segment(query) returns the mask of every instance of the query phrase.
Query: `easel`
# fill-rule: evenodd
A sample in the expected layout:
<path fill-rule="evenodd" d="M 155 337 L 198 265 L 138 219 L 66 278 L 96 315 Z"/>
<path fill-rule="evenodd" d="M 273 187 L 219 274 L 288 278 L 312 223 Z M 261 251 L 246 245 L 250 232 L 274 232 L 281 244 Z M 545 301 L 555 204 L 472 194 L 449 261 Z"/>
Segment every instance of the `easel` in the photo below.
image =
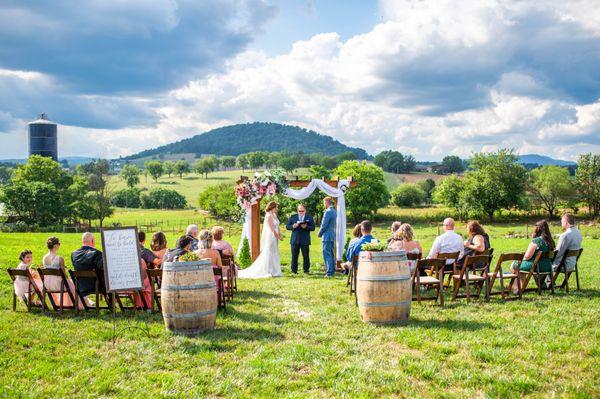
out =
<path fill-rule="evenodd" d="M 117 295 L 121 292 L 129 293 L 133 291 L 137 293 L 145 304 L 143 292 L 144 285 L 142 279 L 142 266 L 138 240 L 138 233 L 136 227 L 120 227 L 118 228 L 111 228 L 101 229 L 105 283 L 107 292 L 111 294 L 111 303 L 113 319 L 113 348 L 115 348 L 118 335 L 124 331 L 136 329 L 144 332 L 149 338 L 150 336 L 147 318 L 144 318 L 145 328 L 132 325 L 130 319 L 127 319 L 127 325 L 117 330 L 117 320 L 116 305 L 120 299 Z M 122 276 L 128 273 L 133 273 L 133 280 L 125 280 L 125 283 L 119 280 Z M 117 274 L 116 280 L 111 279 L 113 267 L 121 274 Z M 116 240 L 117 244 L 107 242 L 106 235 L 109 234 L 112 240 Z M 134 302 L 134 315 L 137 315 L 137 308 Z M 116 233 L 120 236 L 115 239 L 112 233 Z M 111 285 L 117 282 L 116 287 Z M 119 257 L 118 252 L 122 252 Z"/>
<path fill-rule="evenodd" d="M 111 294 L 112 311 L 113 319 L 113 333 L 112 337 L 113 349 L 116 348 L 116 342 L 119 335 L 123 332 L 129 330 L 139 330 L 145 333 L 147 338 L 151 338 L 147 317 L 144 317 L 143 321 L 144 323 L 144 327 L 136 326 L 131 324 L 131 318 L 126 319 L 127 323 L 126 325 L 117 330 L 117 315 L 116 308 L 117 292 L 113 291 Z M 138 316 L 138 309 L 134 305 L 134 316 Z M 142 291 L 138 291 L 138 295 L 142 295 Z"/>

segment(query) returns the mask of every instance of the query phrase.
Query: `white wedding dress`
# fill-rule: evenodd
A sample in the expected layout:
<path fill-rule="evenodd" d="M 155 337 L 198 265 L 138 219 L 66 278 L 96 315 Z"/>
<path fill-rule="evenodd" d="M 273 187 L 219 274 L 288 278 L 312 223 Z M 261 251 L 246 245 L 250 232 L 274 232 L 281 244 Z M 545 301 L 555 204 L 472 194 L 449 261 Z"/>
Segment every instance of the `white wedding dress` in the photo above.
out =
<path fill-rule="evenodd" d="M 269 223 L 278 234 L 279 232 L 279 221 L 276 215 L 272 212 L 267 212 L 265 216 L 260 244 L 261 251 L 259 257 L 254 261 L 252 265 L 245 269 L 239 271 L 238 278 L 260 278 L 277 277 L 282 276 L 278 246 L 279 241 L 269 226 Z"/>

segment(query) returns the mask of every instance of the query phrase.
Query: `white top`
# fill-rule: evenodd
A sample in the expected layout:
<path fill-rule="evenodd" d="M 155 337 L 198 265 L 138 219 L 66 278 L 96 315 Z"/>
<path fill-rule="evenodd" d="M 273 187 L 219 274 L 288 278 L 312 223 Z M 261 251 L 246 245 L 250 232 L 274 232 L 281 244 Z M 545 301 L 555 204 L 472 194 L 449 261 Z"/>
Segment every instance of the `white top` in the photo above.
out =
<path fill-rule="evenodd" d="M 463 240 L 462 236 L 456 233 L 453 230 L 449 230 L 437 237 L 436 238 L 429 253 L 428 258 L 433 258 L 439 253 L 447 253 L 458 252 L 462 253 L 463 249 Z M 445 261 L 447 265 L 453 263 L 453 260 L 449 259 Z"/>

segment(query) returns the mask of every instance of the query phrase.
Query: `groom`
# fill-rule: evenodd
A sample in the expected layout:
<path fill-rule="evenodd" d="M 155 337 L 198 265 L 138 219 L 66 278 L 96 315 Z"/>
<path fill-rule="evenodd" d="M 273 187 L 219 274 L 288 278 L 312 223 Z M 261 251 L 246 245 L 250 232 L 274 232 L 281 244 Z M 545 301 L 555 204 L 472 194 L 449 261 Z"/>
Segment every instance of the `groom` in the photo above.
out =
<path fill-rule="evenodd" d="M 322 238 L 323 255 L 326 268 L 326 277 L 333 277 L 335 273 L 334 242 L 335 240 L 335 229 L 337 217 L 337 213 L 333 205 L 333 201 L 331 197 L 325 197 L 324 202 L 325 210 L 318 236 Z"/>
<path fill-rule="evenodd" d="M 303 261 L 303 267 L 304 273 L 308 274 L 310 267 L 309 249 L 310 243 L 310 232 L 315 230 L 315 226 L 314 219 L 309 215 L 307 215 L 305 206 L 303 204 L 299 204 L 297 208 L 297 214 L 291 216 L 286 225 L 286 229 L 292 231 L 291 240 L 290 240 L 292 256 L 291 267 L 292 273 L 297 274 L 298 270 L 298 262 L 299 252 L 302 251 Z"/>

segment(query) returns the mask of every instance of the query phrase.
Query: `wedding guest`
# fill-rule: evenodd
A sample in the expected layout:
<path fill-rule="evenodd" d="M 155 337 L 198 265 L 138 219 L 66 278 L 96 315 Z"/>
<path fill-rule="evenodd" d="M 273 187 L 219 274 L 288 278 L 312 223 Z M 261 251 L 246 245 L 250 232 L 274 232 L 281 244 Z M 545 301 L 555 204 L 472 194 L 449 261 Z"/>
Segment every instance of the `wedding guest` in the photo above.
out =
<path fill-rule="evenodd" d="M 179 257 L 188 253 L 191 249 L 191 243 L 192 239 L 186 235 L 184 235 L 179 237 L 176 243 L 176 247 L 168 251 L 164 257 L 164 262 L 171 262 L 176 261 Z"/>
<path fill-rule="evenodd" d="M 561 224 L 564 231 L 559 237 L 556 249 L 557 253 L 553 263 L 553 270 L 555 271 L 558 267 L 567 251 L 581 249 L 582 237 L 580 230 L 576 228 L 574 215 L 566 212 L 561 219 Z M 566 271 L 569 272 L 575 271 L 574 270 L 576 260 L 573 256 L 565 260 Z"/>
<path fill-rule="evenodd" d="M 151 283 L 147 273 L 148 268 L 146 262 L 142 257 L 141 262 L 142 279 L 144 287 L 141 291 L 141 295 L 143 295 L 144 300 L 142 300 L 140 294 L 136 293 L 130 294 L 136 308 L 139 309 L 144 309 L 144 303 L 146 304 L 148 312 L 153 309 L 153 299 Z"/>
<path fill-rule="evenodd" d="M 224 228 L 220 226 L 214 226 L 211 230 L 213 237 L 213 241 L 212 248 L 218 251 L 223 255 L 233 256 L 234 252 L 233 247 L 227 241 L 223 240 L 224 232 Z"/>
<path fill-rule="evenodd" d="M 360 223 L 356 225 L 355 226 L 352 232 L 353 238 L 348 242 L 347 249 L 348 249 L 353 245 L 360 239 L 361 235 L 361 225 Z M 352 259 L 346 259 L 348 260 L 341 265 L 344 270 L 344 274 L 348 274 L 350 267 L 352 264 Z"/>
<path fill-rule="evenodd" d="M 42 291 L 42 282 L 37 272 L 30 269 L 33 258 L 32 251 L 25 249 L 20 253 L 19 258 L 20 262 L 16 269 L 21 270 L 29 270 L 33 278 L 33 282 L 40 292 Z M 23 301 L 27 301 L 29 293 L 29 279 L 24 276 L 16 276 L 14 283 L 14 292 L 19 299 Z M 38 304 L 40 303 L 38 298 L 34 295 L 33 303 Z"/>
<path fill-rule="evenodd" d="M 82 247 L 72 252 L 71 259 L 75 270 L 95 270 L 98 278 L 99 290 L 102 293 L 106 293 L 104 277 L 102 252 L 95 248 L 95 239 L 92 233 L 87 232 L 82 235 Z M 82 296 L 85 296 L 95 292 L 95 280 L 92 278 L 80 278 L 78 281 L 78 285 L 79 291 Z"/>
<path fill-rule="evenodd" d="M 391 232 L 391 237 L 387 239 L 387 244 L 390 245 L 396 235 L 396 233 L 402 224 L 400 221 L 394 221 L 391 226 L 390 228 Z"/>
<path fill-rule="evenodd" d="M 363 244 L 371 242 L 374 238 L 371 233 L 372 233 L 372 224 L 369 220 L 365 220 L 360 223 L 361 229 L 361 237 L 350 246 L 350 244 L 347 253 L 347 259 L 352 260 L 354 256 L 358 256 L 362 249 Z"/>
<path fill-rule="evenodd" d="M 390 244 L 388 248 L 393 251 L 403 250 L 407 253 L 422 254 L 423 250 L 420 242 L 414 239 L 414 230 L 410 224 L 404 223 L 398 229 L 395 234 L 394 241 Z M 413 271 L 417 261 L 412 260 L 408 260 L 408 264 L 411 272 Z"/>
<path fill-rule="evenodd" d="M 154 255 L 160 260 L 160 265 L 162 262 L 168 249 L 167 246 L 167 240 L 165 234 L 160 231 L 153 234 L 151 241 L 150 247 Z"/>
<path fill-rule="evenodd" d="M 222 262 L 221 257 L 218 251 L 212 248 L 213 238 L 211 231 L 206 230 L 202 230 L 199 235 L 199 249 L 195 252 L 199 258 L 204 259 L 209 259 L 214 267 L 212 268 L 222 268 Z M 214 279 L 217 287 L 217 294 L 219 298 L 221 294 L 221 288 L 219 283 L 221 277 L 217 275 L 214 275 Z"/>
<path fill-rule="evenodd" d="M 140 256 L 144 261 L 146 263 L 147 267 L 151 269 L 160 266 L 161 259 L 160 259 L 150 250 L 145 247 L 146 235 L 144 231 L 138 231 L 138 240 L 139 244 Z"/>
<path fill-rule="evenodd" d="M 195 252 L 199 258 L 206 259 L 210 259 L 214 267 L 215 266 L 222 267 L 221 257 L 218 251 L 212 248 L 213 238 L 212 233 L 207 230 L 201 230 L 199 237 L 199 249 Z"/>
<path fill-rule="evenodd" d="M 197 225 L 196 224 L 192 224 L 187 227 L 186 231 L 186 235 L 191 238 L 191 251 L 196 251 L 198 248 L 198 238 L 199 230 Z"/>
<path fill-rule="evenodd" d="M 478 221 L 469 221 L 466 227 L 469 238 L 463 243 L 464 247 L 463 252 L 457 263 L 459 267 L 463 266 L 466 257 L 481 254 L 487 249 L 491 248 L 489 235 L 485 233 L 484 229 Z"/>
<path fill-rule="evenodd" d="M 522 261 L 519 267 L 516 261 L 511 265 L 512 272 L 519 275 L 519 270 L 529 272 L 533 264 L 535 258 L 539 252 L 548 255 L 555 249 L 555 243 L 552 237 L 548 223 L 544 220 L 536 222 L 532 235 L 532 239 L 525 253 Z M 551 271 L 552 263 L 549 256 L 543 256 L 538 262 L 538 270 L 541 272 L 547 272 Z M 524 273 L 520 273 L 521 280 L 525 279 Z M 546 285 L 545 282 L 539 282 L 544 289 Z M 516 284 L 512 288 L 516 293 Z"/>
<path fill-rule="evenodd" d="M 63 257 L 58 254 L 61 245 L 60 240 L 56 237 L 51 237 L 46 240 L 46 245 L 48 249 L 48 253 L 43 256 L 42 263 L 43 267 L 47 269 L 62 269 L 66 277 L 68 275 L 65 269 L 65 263 Z M 62 282 L 62 278 L 59 276 L 46 276 L 44 282 L 48 290 L 57 291 L 61 290 Z M 66 307 L 70 307 L 74 305 L 66 291 L 63 295 L 63 301 L 62 305 Z M 63 288 L 65 290 L 69 290 L 74 295 L 76 294 L 75 289 L 75 285 L 71 279 L 67 279 L 68 286 Z M 60 305 L 60 294 L 52 294 L 54 302 Z M 92 304 L 86 296 L 86 302 L 88 306 Z M 80 310 L 84 308 L 83 303 L 79 303 Z"/>
<path fill-rule="evenodd" d="M 458 234 L 454 231 L 455 225 L 455 220 L 451 218 L 447 218 L 443 221 L 443 225 L 445 232 L 437 237 L 436 237 L 429 253 L 428 258 L 436 258 L 441 253 L 445 253 L 462 252 L 463 248 L 463 241 L 462 236 Z M 452 270 L 454 261 L 451 259 L 447 259 L 445 270 Z"/>

